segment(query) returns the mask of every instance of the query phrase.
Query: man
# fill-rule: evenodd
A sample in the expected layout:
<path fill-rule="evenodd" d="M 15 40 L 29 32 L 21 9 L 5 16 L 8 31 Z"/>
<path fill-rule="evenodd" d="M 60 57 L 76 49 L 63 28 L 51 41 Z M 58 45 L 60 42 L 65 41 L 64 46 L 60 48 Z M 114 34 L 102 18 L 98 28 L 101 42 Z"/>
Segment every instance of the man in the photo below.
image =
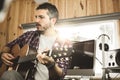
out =
<path fill-rule="evenodd" d="M 9 66 L 12 66 L 13 64 L 12 60 L 15 58 L 11 53 L 10 55 L 10 51 L 15 44 L 20 44 L 18 45 L 22 48 L 25 44 L 29 44 L 29 47 L 31 47 L 37 50 L 38 55 L 37 56 L 38 63 L 36 69 L 35 75 L 34 76 L 34 80 L 51 80 L 49 79 L 56 80 L 62 80 L 66 72 L 67 64 L 66 66 L 66 61 L 65 61 L 60 62 L 60 60 L 56 62 L 55 61 L 52 57 L 47 56 L 46 53 L 41 53 L 47 50 L 51 50 L 51 49 L 56 41 L 57 41 L 57 35 L 58 37 L 56 30 L 55 31 L 54 26 L 56 22 L 58 19 L 58 12 L 57 8 L 53 5 L 49 3 L 44 3 L 40 5 L 36 8 L 35 19 L 36 17 L 37 29 L 36 31 L 29 31 L 25 33 L 16 39 L 6 45 L 1 54 L 1 58 L 2 62 Z M 25 80 L 17 71 L 11 70 L 10 71 L 3 72 L 5 73 L 1 76 L 1 80 Z M 49 73 L 51 74 L 55 74 L 53 76 L 49 75 Z M 49 64 L 50 68 L 48 68 L 48 66 L 45 66 Z"/>

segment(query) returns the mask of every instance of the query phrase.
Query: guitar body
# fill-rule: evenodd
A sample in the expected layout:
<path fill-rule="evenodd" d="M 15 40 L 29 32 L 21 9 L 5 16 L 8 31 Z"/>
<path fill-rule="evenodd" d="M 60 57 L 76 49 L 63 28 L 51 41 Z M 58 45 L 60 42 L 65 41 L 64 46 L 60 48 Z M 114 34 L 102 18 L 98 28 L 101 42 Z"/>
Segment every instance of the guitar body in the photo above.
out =
<path fill-rule="evenodd" d="M 13 60 L 14 64 L 12 67 L 9 67 L 7 66 L 3 63 L 0 68 L 0 77 L 5 71 L 10 70 L 15 70 L 21 74 L 25 79 L 26 80 L 32 80 L 33 75 L 32 77 L 30 73 L 30 72 L 34 71 L 32 70 L 34 67 L 34 62 L 33 61 L 21 62 L 19 65 L 17 62 L 19 59 L 20 58 L 24 57 L 30 54 L 28 54 L 29 52 L 29 45 L 28 44 L 24 45 L 20 50 L 20 48 L 18 44 L 17 44 L 14 46 L 13 47 L 11 51 L 11 54 L 15 55 L 13 56 L 16 57 L 16 58 L 17 59 Z"/>
<path fill-rule="evenodd" d="M 34 80 L 34 69 L 36 68 L 34 67 L 35 64 L 34 61 L 30 60 L 29 61 L 24 61 L 24 60 L 18 64 L 15 65 L 15 66 L 13 66 L 13 69 L 20 73 L 24 77 L 25 80 Z M 31 54 L 35 54 L 36 53 L 34 49 L 29 48 L 29 45 L 28 44 L 25 45 L 21 48 L 18 54 L 14 54 L 15 57 L 18 57 L 19 56 L 19 59 L 22 59 L 22 58 L 24 59 L 23 57 L 25 57 L 25 59 L 27 59 L 27 57 L 26 56 L 31 55 Z M 15 52 L 14 50 L 13 52 Z M 29 57 L 28 57 L 29 58 Z"/>
<path fill-rule="evenodd" d="M 11 53 L 17 55 L 19 53 L 20 49 L 19 45 L 17 44 L 14 46 L 13 47 L 11 51 Z M 7 69 L 8 71 L 8 67 L 10 69 L 8 66 L 3 63 L 2 64 L 0 68 L 0 77 Z"/>
<path fill-rule="evenodd" d="M 0 77 L 8 68 L 3 62 L 0 68 Z"/>

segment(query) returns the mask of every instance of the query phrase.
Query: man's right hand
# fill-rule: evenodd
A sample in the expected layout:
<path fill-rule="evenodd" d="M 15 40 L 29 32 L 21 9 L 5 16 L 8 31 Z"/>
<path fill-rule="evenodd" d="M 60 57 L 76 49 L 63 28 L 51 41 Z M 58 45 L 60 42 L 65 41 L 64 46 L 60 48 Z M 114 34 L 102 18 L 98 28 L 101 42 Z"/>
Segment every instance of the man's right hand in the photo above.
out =
<path fill-rule="evenodd" d="M 8 53 L 2 53 L 1 58 L 1 59 L 3 62 L 4 63 L 9 66 L 12 66 L 13 64 L 14 63 L 10 61 L 13 61 L 11 60 L 15 58 L 12 54 Z"/>

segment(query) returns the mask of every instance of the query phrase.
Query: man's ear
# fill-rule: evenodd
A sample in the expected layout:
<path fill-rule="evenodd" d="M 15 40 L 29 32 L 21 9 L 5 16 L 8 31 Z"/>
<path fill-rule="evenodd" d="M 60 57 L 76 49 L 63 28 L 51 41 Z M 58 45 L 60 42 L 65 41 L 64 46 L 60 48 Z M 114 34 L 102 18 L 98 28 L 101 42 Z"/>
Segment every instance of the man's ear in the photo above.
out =
<path fill-rule="evenodd" d="M 52 18 L 51 21 L 54 25 L 55 24 L 57 20 L 56 18 Z"/>

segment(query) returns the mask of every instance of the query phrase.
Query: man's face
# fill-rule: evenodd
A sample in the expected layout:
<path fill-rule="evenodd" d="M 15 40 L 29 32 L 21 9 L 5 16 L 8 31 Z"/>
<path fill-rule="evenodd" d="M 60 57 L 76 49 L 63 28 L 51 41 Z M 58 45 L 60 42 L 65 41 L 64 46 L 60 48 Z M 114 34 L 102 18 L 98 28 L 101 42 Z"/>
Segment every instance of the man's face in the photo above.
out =
<path fill-rule="evenodd" d="M 38 9 L 40 10 L 36 10 L 35 15 L 35 21 L 39 24 L 37 26 L 37 30 L 44 31 L 45 31 L 50 28 L 52 24 L 52 20 L 50 18 L 47 13 L 49 11 L 44 9 Z"/>

